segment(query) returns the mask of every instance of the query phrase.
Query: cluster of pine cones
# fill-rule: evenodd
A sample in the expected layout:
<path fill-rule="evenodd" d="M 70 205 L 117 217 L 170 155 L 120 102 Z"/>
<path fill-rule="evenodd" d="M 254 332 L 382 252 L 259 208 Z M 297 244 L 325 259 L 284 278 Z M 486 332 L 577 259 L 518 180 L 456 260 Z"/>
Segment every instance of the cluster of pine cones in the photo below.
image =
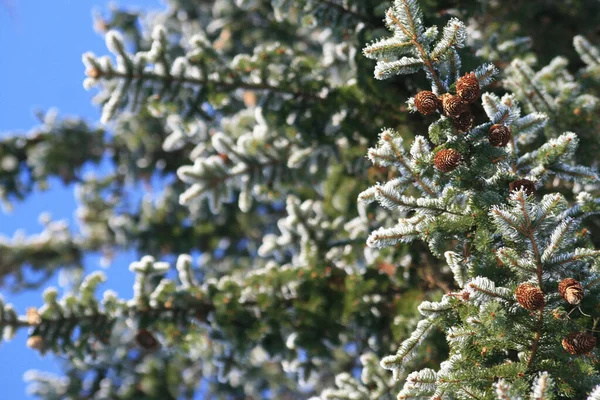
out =
<path fill-rule="evenodd" d="M 575 355 L 582 355 L 590 352 L 597 346 L 597 340 L 593 334 L 586 332 L 572 332 L 562 339 L 562 347 L 569 353 Z M 518 303 L 524 308 L 531 311 L 541 310 L 545 305 L 545 299 L 544 294 L 538 286 L 528 283 L 521 283 L 516 289 L 515 293 Z M 562 298 L 572 305 L 579 305 L 584 295 L 584 289 L 580 282 L 573 278 L 566 278 L 559 283 L 558 290 Z"/>
<path fill-rule="evenodd" d="M 457 80 L 456 85 L 456 95 L 448 93 L 438 96 L 434 93 L 430 91 L 422 91 L 416 94 L 414 98 L 414 104 L 416 108 L 421 114 L 426 115 L 439 112 L 451 119 L 455 128 L 461 132 L 467 132 L 472 129 L 474 121 L 474 116 L 469 106 L 479 99 L 481 94 L 479 82 L 474 72 L 470 72 Z M 453 149 L 443 149 L 436 153 L 434 160 L 435 167 L 442 172 L 449 172 L 455 169 L 461 161 L 461 154 L 457 151 Z M 490 144 L 497 147 L 503 147 L 507 145 L 513 137 L 509 126 L 502 124 L 494 124 L 489 128 L 488 139 Z"/>
<path fill-rule="evenodd" d="M 414 97 L 414 104 L 418 112 L 424 115 L 432 114 L 438 112 L 451 119 L 455 128 L 460 132 L 467 132 L 473 128 L 474 117 L 469 105 L 478 100 L 481 94 L 479 83 L 474 73 L 470 72 L 458 79 L 456 83 L 456 95 L 446 93 L 439 96 L 430 91 L 421 91 Z M 545 295 L 538 286 L 528 283 L 523 283 L 518 286 L 515 293 L 518 303 L 524 308 L 531 311 L 541 310 L 545 305 Z M 597 346 L 597 340 L 593 334 L 586 332 L 572 332 L 562 339 L 562 346 L 569 353 L 575 355 L 587 354 Z M 440 172 L 451 172 L 458 166 L 462 158 L 461 153 L 455 149 L 447 148 L 438 151 L 434 157 L 434 165 Z M 560 294 L 569 304 L 578 305 L 583 297 L 584 292 L 581 284 L 573 278 L 568 278 L 561 281 L 558 288 Z M 495 124 L 490 127 L 488 134 L 489 143 L 496 147 L 505 147 L 512 139 L 512 133 L 509 126 L 502 124 Z M 535 183 L 526 179 L 518 179 L 509 184 L 509 191 L 522 189 L 528 196 L 536 193 Z"/>
<path fill-rule="evenodd" d="M 456 83 L 456 95 L 446 93 L 438 97 L 437 95 L 430 91 L 422 91 L 417 94 L 414 99 L 415 106 L 421 114 L 428 115 L 437 111 L 451 118 L 457 130 L 463 132 L 467 132 L 472 128 L 474 120 L 474 115 L 470 109 L 469 104 L 473 103 L 479 99 L 481 93 L 479 83 L 474 73 L 471 72 L 458 79 Z"/>
<path fill-rule="evenodd" d="M 446 93 L 439 96 L 430 91 L 420 91 L 414 98 L 414 105 L 421 114 L 426 115 L 438 112 L 451 119 L 455 128 L 461 132 L 467 132 L 473 127 L 474 117 L 469 105 L 475 102 L 481 97 L 480 85 L 475 73 L 471 72 L 456 80 L 456 95 Z M 445 148 L 436 152 L 434 159 L 434 165 L 440 171 L 445 173 L 450 172 L 457 168 L 462 159 L 462 154 L 457 150 L 450 148 Z M 491 145 L 497 147 L 505 147 L 512 139 L 512 133 L 509 126 L 499 123 L 491 126 L 488 132 L 488 140 Z M 519 179 L 509 183 L 509 191 L 524 190 L 527 195 L 535 195 L 536 191 L 535 182 L 525 179 Z"/>

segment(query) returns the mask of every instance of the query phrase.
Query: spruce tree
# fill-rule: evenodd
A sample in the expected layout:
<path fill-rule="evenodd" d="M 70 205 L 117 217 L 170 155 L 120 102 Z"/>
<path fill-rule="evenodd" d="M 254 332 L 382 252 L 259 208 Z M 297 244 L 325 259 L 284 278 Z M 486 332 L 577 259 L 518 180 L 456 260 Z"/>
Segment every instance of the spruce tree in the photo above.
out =
<path fill-rule="evenodd" d="M 589 15 L 599 7 L 593 0 L 569 5 L 540 2 L 516 2 L 505 8 L 495 2 L 342 0 L 168 0 L 162 12 L 141 14 L 115 8 L 107 15 L 96 15 L 94 27 L 105 39 L 109 55 L 84 54 L 85 88 L 98 91 L 94 100 L 102 110 L 101 128 L 79 119 L 62 119 L 53 113 L 40 116 L 41 127 L 0 141 L 0 194 L 7 207 L 47 186 L 51 177 L 76 187 L 78 231 L 44 216 L 40 235 L 1 240 L 0 277 L 19 290 L 45 285 L 29 279 L 31 269 L 46 278 L 59 271 L 69 271 L 70 282 L 62 288 L 44 288 L 41 306 L 19 311 L 0 300 L 0 323 L 6 341 L 19 329 L 29 329 L 28 347 L 64 359 L 64 376 L 28 373 L 32 393 L 43 399 L 173 399 L 185 398 L 254 399 L 600 399 L 600 372 L 597 364 L 600 281 L 600 242 L 594 237 L 600 206 L 597 168 L 600 56 Z M 115 253 L 135 249 L 140 259 L 128 266 L 135 279 L 132 298 L 121 298 L 99 270 L 83 276 L 85 254 L 100 252 L 108 264 Z M 534 16 L 558 14 L 580 23 L 575 37 L 568 22 L 550 30 L 557 43 L 569 43 L 569 48 L 541 43 Z M 132 206 L 128 201 L 142 182 L 160 189 Z M 112 167 L 101 176 L 81 175 L 82 166 L 104 163 Z"/>

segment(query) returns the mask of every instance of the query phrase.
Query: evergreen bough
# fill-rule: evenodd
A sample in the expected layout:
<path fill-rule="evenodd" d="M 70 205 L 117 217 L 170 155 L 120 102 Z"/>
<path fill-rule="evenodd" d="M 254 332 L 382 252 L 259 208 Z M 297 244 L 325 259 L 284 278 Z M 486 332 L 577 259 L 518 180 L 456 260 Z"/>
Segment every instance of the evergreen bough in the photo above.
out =
<path fill-rule="evenodd" d="M 597 367 L 595 330 L 600 287 L 600 251 L 594 249 L 581 229 L 584 219 L 596 210 L 590 193 L 579 189 L 575 205 L 559 193 L 535 194 L 535 187 L 556 179 L 594 185 L 599 181 L 595 170 L 575 164 L 573 159 L 579 139 L 572 131 L 561 134 L 538 147 L 532 145 L 555 110 L 556 102 L 540 83 L 542 76 L 562 75 L 560 59 L 556 59 L 536 77 L 523 61 L 516 60 L 510 65 L 508 86 L 525 94 L 531 113 L 523 115 L 514 94 L 506 94 L 501 98 L 492 93 L 484 93 L 481 100 L 489 122 L 483 122 L 464 134 L 453 128 L 448 119 L 455 116 L 445 105 L 441 117 L 430 126 L 429 139 L 418 135 L 406 153 L 400 135 L 389 129 L 382 132 L 377 146 L 368 152 L 372 164 L 397 170 L 397 177 L 368 189 L 358 197 L 363 202 L 378 202 L 381 206 L 399 212 L 399 222 L 372 232 L 367 243 L 378 248 L 418 240 L 425 241 L 436 256 L 444 255 L 460 289 L 444 295 L 439 302 L 424 301 L 418 308 L 424 318 L 394 354 L 382 359 L 381 365 L 399 377 L 425 337 L 436 327 L 444 329 L 450 349 L 448 358 L 437 370 L 426 368 L 409 374 L 397 398 L 482 398 L 517 399 L 530 395 L 534 398 L 583 398 L 600 380 Z M 397 0 L 387 13 L 386 21 L 394 36 L 373 43 L 365 48 L 364 53 L 376 59 L 375 77 L 382 78 L 424 70 L 435 94 L 452 97 L 459 75 L 460 60 L 456 49 L 464 46 L 466 31 L 461 21 L 451 19 L 438 38 L 436 27 L 425 28 L 417 0 Z M 574 277 L 581 282 L 586 292 L 576 310 L 557 293 L 560 281 Z M 505 149 L 485 137 L 492 124 L 509 127 L 513 135 Z M 450 149 L 460 152 L 462 160 L 458 168 L 439 167 L 436 155 Z M 481 87 L 487 86 L 496 70 L 484 64 L 473 72 Z M 546 79 L 555 91 L 568 91 L 569 82 Z M 534 182 L 533 190 L 510 186 L 516 180 Z M 593 96 L 573 100 L 584 105 L 597 100 Z M 583 40 L 576 38 L 580 53 Z M 587 64 L 594 59 L 587 53 Z"/>

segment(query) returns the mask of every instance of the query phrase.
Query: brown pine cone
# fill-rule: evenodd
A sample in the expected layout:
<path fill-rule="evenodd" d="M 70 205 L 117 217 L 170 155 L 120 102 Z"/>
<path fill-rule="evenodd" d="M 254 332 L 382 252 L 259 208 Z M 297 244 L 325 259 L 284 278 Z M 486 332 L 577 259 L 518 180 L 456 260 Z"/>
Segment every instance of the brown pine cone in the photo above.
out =
<path fill-rule="evenodd" d="M 531 284 L 524 283 L 517 286 L 515 294 L 518 302 L 523 308 L 531 311 L 538 310 L 545 306 L 545 302 L 544 295 L 540 288 L 536 286 Z"/>
<path fill-rule="evenodd" d="M 461 153 L 453 149 L 442 149 L 435 154 L 434 159 L 434 164 L 436 168 L 442 172 L 449 172 L 455 169 L 459 165 L 461 158 Z"/>
<path fill-rule="evenodd" d="M 493 124 L 489 130 L 488 137 L 490 144 L 496 147 L 503 147 L 507 145 L 510 141 L 512 137 L 511 130 L 508 126 L 500 124 Z"/>
<path fill-rule="evenodd" d="M 521 189 L 524 190 L 527 195 L 534 195 L 536 194 L 536 190 L 535 183 L 527 179 L 519 179 L 509 183 L 509 189 L 511 192 L 517 190 Z"/>
<path fill-rule="evenodd" d="M 437 96 L 433 92 L 429 91 L 421 91 L 415 95 L 414 100 L 414 104 L 420 114 L 427 115 L 432 114 L 441 108 L 441 103 Z"/>
<path fill-rule="evenodd" d="M 463 112 L 467 111 L 467 104 L 458 96 L 446 93 L 439 98 L 442 102 L 442 108 L 446 115 L 452 118 L 456 118 Z"/>
<path fill-rule="evenodd" d="M 135 337 L 135 342 L 136 340 L 137 345 L 144 349 L 149 351 L 153 351 L 157 350 L 161 345 L 151 332 L 145 329 L 140 329 L 137 333 Z"/>
<path fill-rule="evenodd" d="M 562 345 L 565 350 L 569 353 L 575 355 L 581 355 L 586 354 L 590 352 L 595 348 L 597 344 L 597 340 L 594 335 L 584 332 L 573 332 L 566 336 L 562 341 Z"/>
<path fill-rule="evenodd" d="M 573 278 L 567 278 L 562 280 L 559 284 L 558 289 L 561 296 L 569 303 L 573 305 L 579 304 L 584 295 L 584 291 L 581 283 Z"/>
<path fill-rule="evenodd" d="M 454 127 L 461 132 L 466 132 L 470 131 L 473 126 L 474 116 L 471 111 L 467 110 L 459 115 L 457 118 L 452 119 Z"/>
<path fill-rule="evenodd" d="M 462 77 L 457 80 L 456 85 L 456 89 L 457 95 L 461 97 L 464 101 L 468 103 L 472 103 L 476 101 L 480 96 L 480 86 L 475 74 L 472 72 L 466 74 Z"/>

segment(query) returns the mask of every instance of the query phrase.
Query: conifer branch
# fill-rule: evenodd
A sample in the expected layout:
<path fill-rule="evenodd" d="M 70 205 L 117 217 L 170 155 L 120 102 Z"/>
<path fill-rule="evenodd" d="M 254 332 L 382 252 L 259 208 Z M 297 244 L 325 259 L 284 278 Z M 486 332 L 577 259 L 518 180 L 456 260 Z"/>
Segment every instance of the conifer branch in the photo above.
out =
<path fill-rule="evenodd" d="M 521 78 L 525 81 L 527 85 L 526 88 L 531 88 L 533 91 L 531 95 L 528 95 L 529 98 L 535 96 L 542 101 L 545 106 L 546 110 L 549 114 L 554 114 L 555 110 L 553 106 L 549 101 L 543 90 L 544 89 L 539 88 L 536 83 L 530 78 L 531 72 L 522 61 L 518 60 L 512 63 L 512 67 L 516 69 L 519 73 Z"/>
<path fill-rule="evenodd" d="M 518 232 L 522 234 L 522 235 L 526 237 L 528 236 L 528 232 L 522 227 L 518 225 L 498 209 L 496 208 L 492 209 L 492 211 L 497 217 L 502 219 L 505 223 L 509 225 Z"/>
<path fill-rule="evenodd" d="M 385 192 L 382 187 L 378 186 L 376 188 L 378 195 L 384 197 L 394 203 L 398 204 L 399 206 L 416 209 L 420 209 L 429 210 L 441 213 L 446 213 L 462 217 L 466 216 L 466 215 L 446 209 L 439 208 L 429 205 L 423 205 L 419 204 L 415 205 L 404 202 L 400 198 L 393 196 L 390 194 Z"/>
<path fill-rule="evenodd" d="M 505 311 L 517 304 L 527 310 L 539 312 L 535 328 L 520 323 L 514 327 L 520 336 L 509 339 L 529 348 L 528 358 L 514 365 L 494 365 L 493 377 L 513 377 L 518 373 L 537 374 L 535 366 L 550 361 L 540 355 L 541 342 L 553 321 L 544 321 L 546 302 L 554 301 L 541 290 L 548 288 L 549 281 L 595 258 L 593 251 L 575 248 L 575 227 L 580 221 L 560 219 L 568 204 L 563 196 L 557 194 L 547 195 L 539 202 L 535 199 L 536 182 L 542 182 L 551 176 L 580 182 L 584 179 L 597 182 L 596 171 L 571 163 L 578 141 L 576 134 L 567 132 L 535 149 L 533 145 L 549 119 L 544 113 L 535 112 L 522 116 L 514 95 L 508 93 L 502 97 L 487 93 L 483 95 L 483 105 L 490 122 L 476 127 L 464 127 L 454 120 L 463 100 L 454 95 L 440 96 L 424 90 L 409 102 L 409 107 L 426 115 L 439 112 L 445 116 L 429 127 L 430 140 L 439 148 L 420 150 L 420 136 L 411 147 L 411 158 L 404 157 L 401 138 L 389 131 L 382 133 L 378 147 L 369 150 L 368 156 L 375 165 L 396 166 L 404 176 L 370 188 L 358 197 L 365 202 L 377 201 L 385 208 L 412 213 L 393 227 L 374 230 L 366 243 L 372 247 L 390 246 L 419 238 L 428 243 L 431 251 L 438 256 L 443 253 L 458 285 L 464 288 L 460 293 L 450 294 L 455 300 L 479 306 L 480 313 L 458 322 L 448 313 L 437 313 L 433 307 L 423 306 L 423 315 L 448 318 L 445 326 L 451 354 L 476 362 L 492 348 L 502 341 L 487 338 L 491 330 L 509 320 Z M 474 73 L 478 87 L 468 87 L 469 76 L 453 77 L 452 67 L 461 64 L 454 48 L 463 45 L 463 23 L 451 20 L 429 58 L 421 57 L 428 76 L 436 86 L 435 75 L 428 70 L 428 64 L 444 62 L 446 86 L 464 95 L 479 94 L 479 89 L 497 72 L 492 65 L 479 66 Z M 386 18 L 396 32 L 393 38 L 376 41 L 364 49 L 365 55 L 379 60 L 376 72 L 392 70 L 390 65 L 380 66 L 387 56 L 396 57 L 407 51 L 408 43 L 417 39 L 411 12 L 415 12 L 416 2 L 396 1 L 396 9 L 389 10 Z M 487 398 L 492 373 L 477 378 L 477 385 L 468 381 L 474 377 L 464 366 L 455 365 L 456 359 L 442 366 L 443 378 L 437 380 L 434 387 L 437 394 L 442 393 L 448 382 L 470 382 L 465 385 L 454 385 L 454 391 L 465 387 L 468 394 L 476 398 Z M 533 90 L 545 102 L 549 112 L 554 112 L 554 102 L 538 83 L 544 80 L 542 72 L 534 77 L 526 64 L 515 61 L 512 66 L 515 79 L 510 81 L 517 91 Z M 487 255 L 499 247 L 494 257 L 499 265 L 508 265 L 512 273 L 503 283 L 519 282 L 515 304 L 514 292 L 483 276 L 470 276 L 481 268 L 486 270 L 495 262 Z M 413 177 L 418 174 L 431 188 L 442 187 L 440 197 L 416 200 L 403 194 L 410 184 L 419 185 Z M 398 397 L 430 396 L 434 391 L 413 371 Z M 407 362 L 396 358 L 414 341 L 403 342 L 397 355 L 384 358 L 381 364 L 398 375 Z M 455 244 L 445 243 L 448 233 L 459 240 L 459 248 L 469 242 L 476 244 L 472 252 L 460 259 L 457 252 L 444 251 Z M 585 208 L 593 213 L 599 212 L 585 195 L 567 215 L 575 215 Z M 476 184 L 482 174 L 487 174 L 486 185 L 499 185 L 482 196 L 490 196 L 489 202 L 478 198 L 483 188 Z M 440 174 L 429 178 L 422 165 L 433 160 Z M 536 393 L 545 391 L 545 378 L 541 377 L 531 386 Z M 504 181 L 525 176 L 510 183 L 508 205 L 503 204 L 505 196 Z M 486 210 L 488 219 L 480 220 L 470 208 Z M 560 71 L 564 66 L 560 60 L 543 72 Z M 447 52 L 457 58 L 448 60 L 432 56 Z M 465 144 L 455 130 L 468 130 Z M 424 53 L 426 48 L 415 45 L 413 52 Z M 440 211 L 455 202 L 450 210 L 460 215 Z M 483 346 L 480 356 L 471 346 Z M 496 228 L 491 231 L 484 227 L 490 223 Z M 461 193 L 453 186 L 460 181 Z M 475 239 L 468 233 L 480 231 Z M 536 284 L 524 283 L 535 277 Z M 534 331 L 529 339 L 525 331 Z M 470 214 L 474 220 L 465 221 Z M 506 393 L 513 392 L 507 385 Z"/>
<path fill-rule="evenodd" d="M 583 260 L 600 256 L 600 250 L 596 250 L 592 251 L 577 251 L 573 253 L 568 253 L 557 257 L 550 260 L 549 263 L 555 265 L 562 265 L 575 262 L 581 260 Z"/>
<path fill-rule="evenodd" d="M 537 241 L 535 237 L 535 229 L 529 216 L 527 210 L 527 206 L 525 201 L 523 192 L 519 191 L 516 196 L 516 198 L 520 204 L 520 208 L 524 216 L 526 227 L 524 231 L 531 244 L 536 264 L 536 274 L 538 283 L 538 287 L 543 287 L 543 269 L 541 257 Z M 538 348 L 539 341 L 542 335 L 543 329 L 543 320 L 545 304 L 543 304 L 539 310 L 537 326 L 533 343 L 531 349 L 531 353 L 527 363 L 527 369 L 531 368 L 534 359 Z M 540 220 L 545 218 L 545 214 Z"/>
<path fill-rule="evenodd" d="M 482 399 L 469 391 L 469 390 L 462 386 L 459 386 L 461 390 L 471 397 L 472 398 L 477 400 L 481 400 Z"/>
<path fill-rule="evenodd" d="M 467 287 L 472 289 L 476 291 L 484 294 L 490 297 L 498 298 L 508 302 L 512 302 L 512 299 L 509 298 L 499 294 L 499 293 L 489 290 L 486 289 L 472 282 L 467 285 Z"/>
<path fill-rule="evenodd" d="M 274 86 L 264 83 L 252 83 L 244 82 L 240 80 L 232 82 L 215 81 L 207 79 L 196 78 L 188 76 L 160 75 L 147 71 L 140 73 L 122 72 L 114 70 L 106 73 L 102 73 L 98 79 L 106 79 L 117 78 L 127 80 L 143 80 L 159 82 L 165 82 L 168 84 L 172 82 L 189 84 L 201 86 L 210 86 L 223 91 L 230 91 L 240 89 L 259 91 L 270 91 L 275 93 L 290 94 L 297 98 L 304 98 L 316 101 L 321 101 L 324 99 L 317 94 L 305 92 L 300 90 L 296 90 Z"/>
<path fill-rule="evenodd" d="M 531 353 L 527 362 L 527 369 L 529 370 L 532 366 L 538 347 L 542 334 L 543 330 L 543 326 L 544 306 L 538 312 L 538 317 L 537 326 L 533 343 L 531 349 Z"/>
<path fill-rule="evenodd" d="M 392 7 L 387 11 L 388 18 L 394 22 L 410 40 L 418 51 L 422 62 L 424 63 L 435 83 L 437 88 L 444 88 L 431 61 L 427 53 L 422 46 L 418 39 L 411 11 L 407 4 L 407 0 L 399 0 L 404 8 L 410 24 L 411 30 L 407 29 L 395 16 Z"/>
<path fill-rule="evenodd" d="M 587 65 L 589 69 L 600 66 L 600 53 L 596 47 L 594 46 L 581 35 L 578 35 L 573 38 L 573 43 L 576 50 L 579 54 L 581 58 Z"/>
<path fill-rule="evenodd" d="M 392 138 L 389 134 L 385 134 L 381 136 L 385 141 L 389 143 L 390 146 L 394 152 L 396 156 L 396 160 L 401 163 L 404 168 L 410 173 L 413 179 L 418 185 L 422 187 L 425 192 L 432 196 L 435 196 L 435 192 L 423 182 L 407 163 L 403 156 L 399 150 L 393 142 Z"/>

